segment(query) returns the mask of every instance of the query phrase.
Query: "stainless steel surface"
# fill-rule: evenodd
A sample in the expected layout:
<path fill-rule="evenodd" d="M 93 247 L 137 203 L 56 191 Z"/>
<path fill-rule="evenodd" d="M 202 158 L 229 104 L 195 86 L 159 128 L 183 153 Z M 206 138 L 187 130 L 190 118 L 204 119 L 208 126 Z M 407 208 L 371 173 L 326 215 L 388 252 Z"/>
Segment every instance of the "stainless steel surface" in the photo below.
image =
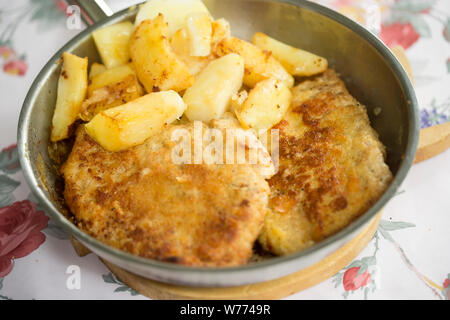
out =
<path fill-rule="evenodd" d="M 111 8 L 106 4 L 104 0 L 67 0 L 68 4 L 78 6 L 80 9 L 81 16 L 83 20 L 87 25 L 91 25 L 108 17 L 114 14 Z"/>
<path fill-rule="evenodd" d="M 60 69 L 58 61 L 63 51 L 69 51 L 81 56 L 88 56 L 90 63 L 100 60 L 90 35 L 93 30 L 125 20 L 133 20 L 136 11 L 124 10 L 86 29 L 55 54 L 35 80 L 25 100 L 19 121 L 18 142 L 21 164 L 26 178 L 33 192 L 47 209 L 48 213 L 68 231 L 98 255 L 123 268 L 146 277 L 172 283 L 199 286 L 233 286 L 270 280 L 283 276 L 314 264 L 345 244 L 364 228 L 367 223 L 395 193 L 411 166 L 417 146 L 419 128 L 417 104 L 413 88 L 403 68 L 386 46 L 367 30 L 338 13 L 308 1 L 285 0 L 281 1 L 265 0 L 204 0 L 205 4 L 216 18 L 224 17 L 230 21 L 233 35 L 249 39 L 255 31 L 262 31 L 281 40 L 326 57 L 330 63 L 342 76 L 353 95 L 367 106 L 372 124 L 387 148 L 388 157 L 387 161 L 395 177 L 393 182 L 380 199 L 365 213 L 345 229 L 304 251 L 290 255 L 234 268 L 193 268 L 137 257 L 105 245 L 76 228 L 64 215 L 65 209 L 60 199 L 61 181 L 48 155 L 50 125 L 56 98 L 57 81 Z M 376 117 L 372 111 L 380 107 L 381 113 Z"/>

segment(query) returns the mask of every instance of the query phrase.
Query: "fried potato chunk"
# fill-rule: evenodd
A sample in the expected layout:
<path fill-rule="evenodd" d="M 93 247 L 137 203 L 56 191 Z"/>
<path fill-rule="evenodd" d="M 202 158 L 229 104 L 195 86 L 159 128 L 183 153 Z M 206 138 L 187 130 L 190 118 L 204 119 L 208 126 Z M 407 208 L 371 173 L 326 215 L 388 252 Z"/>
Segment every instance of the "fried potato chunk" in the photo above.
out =
<path fill-rule="evenodd" d="M 186 28 L 190 42 L 190 56 L 199 56 L 204 57 L 210 55 L 211 51 L 212 25 L 210 15 L 206 13 L 198 13 L 188 16 L 186 24 Z"/>
<path fill-rule="evenodd" d="M 254 87 L 260 81 L 270 78 L 274 78 L 280 80 L 289 88 L 293 87 L 294 82 L 293 78 L 274 57 L 271 56 L 270 52 L 266 52 L 252 44 L 243 40 L 233 37 L 229 37 L 222 40 L 215 49 L 215 53 L 220 56 L 221 56 L 231 53 L 236 53 L 240 55 L 244 58 L 245 64 L 244 84 L 250 87 Z"/>
<path fill-rule="evenodd" d="M 95 62 L 91 65 L 91 67 L 89 72 L 89 76 L 88 77 L 90 81 L 94 76 L 95 76 L 105 71 L 106 71 L 106 67 L 102 64 Z"/>
<path fill-rule="evenodd" d="M 95 75 L 90 79 L 90 83 L 88 87 L 88 97 L 92 96 L 93 92 L 98 89 L 114 84 L 121 81 L 130 76 L 137 76 L 133 69 L 131 64 L 126 64 L 128 65 L 124 65 L 106 70 Z"/>
<path fill-rule="evenodd" d="M 161 14 L 152 20 L 145 20 L 137 27 L 132 36 L 130 43 L 130 53 L 138 78 L 148 92 L 172 90 L 179 92 L 191 86 L 194 82 L 194 78 L 187 67 L 176 55 L 170 46 L 168 38 L 168 25 L 164 21 L 163 15 Z"/>
<path fill-rule="evenodd" d="M 94 116 L 100 112 L 126 103 L 134 100 L 142 96 L 144 92 L 135 75 L 130 74 L 122 80 L 119 81 L 93 91 L 92 95 L 84 101 L 81 107 L 79 115 L 80 119 L 86 121 L 90 121 Z"/>
<path fill-rule="evenodd" d="M 93 32 L 92 35 L 99 53 L 107 69 L 125 64 L 130 60 L 129 45 L 130 38 L 134 28 L 132 22 L 126 21 L 102 28 Z"/>
<path fill-rule="evenodd" d="M 252 43 L 261 49 L 272 53 L 273 57 L 275 57 L 291 75 L 298 76 L 311 76 L 325 71 L 328 67 L 328 63 L 326 59 L 307 51 L 296 48 L 281 42 L 266 35 L 264 33 L 258 32 L 253 36 Z"/>
<path fill-rule="evenodd" d="M 163 91 L 165 92 L 151 93 L 120 106 L 108 109 L 97 114 L 85 127 L 89 135 L 95 140 L 105 149 L 109 151 L 119 151 L 142 143 L 151 136 L 161 131 L 161 129 L 181 117 L 186 108 L 186 106 L 181 97 L 174 91 Z"/>
<path fill-rule="evenodd" d="M 244 73 L 244 61 L 238 54 L 230 54 L 211 62 L 197 77 L 194 85 L 186 90 L 183 99 L 187 105 L 186 115 L 191 121 L 198 120 L 207 122 L 211 120 L 220 118 L 227 109 L 232 95 L 237 93 L 242 84 Z"/>
<path fill-rule="evenodd" d="M 88 81 L 88 76 L 87 72 L 88 62 L 88 58 L 81 58 L 67 52 L 64 52 L 62 56 L 62 67 L 58 81 L 57 98 L 52 121 L 51 134 L 51 141 L 54 142 L 68 138 L 70 134 L 70 128 L 76 120 L 87 91 Z"/>
<path fill-rule="evenodd" d="M 281 81 L 274 79 L 268 79 L 260 82 L 249 92 L 248 97 L 242 104 L 241 108 L 235 110 L 235 113 L 242 126 L 246 129 L 269 129 L 274 125 L 280 122 L 290 105 L 292 95 L 290 89 L 285 86 Z"/>
<path fill-rule="evenodd" d="M 180 60 L 185 64 L 189 71 L 193 75 L 197 75 L 201 71 L 215 58 L 211 55 L 205 57 L 201 56 L 192 56 L 191 54 L 189 37 L 186 28 L 182 28 L 177 31 L 173 36 L 170 41 L 171 48 Z"/>
<path fill-rule="evenodd" d="M 135 21 L 135 27 L 139 26 L 144 20 L 155 19 L 159 14 L 163 14 L 168 25 L 168 36 L 172 37 L 175 32 L 181 28 L 185 27 L 188 16 L 199 13 L 203 13 L 210 15 L 208 10 L 201 0 L 151 0 L 142 5 L 137 14 Z"/>

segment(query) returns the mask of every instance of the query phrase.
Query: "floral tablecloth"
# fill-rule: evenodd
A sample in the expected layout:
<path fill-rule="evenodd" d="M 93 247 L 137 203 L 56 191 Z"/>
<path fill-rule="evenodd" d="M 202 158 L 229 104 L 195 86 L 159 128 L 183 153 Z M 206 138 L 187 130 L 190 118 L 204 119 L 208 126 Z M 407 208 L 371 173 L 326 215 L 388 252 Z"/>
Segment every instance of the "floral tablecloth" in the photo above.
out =
<path fill-rule="evenodd" d="M 69 21 L 71 13 L 63 0 L 19 0 L 13 2 L 1 1 L 0 6 L 0 93 L 1 97 L 0 144 L 0 299 L 147 299 L 122 283 L 92 254 L 82 257 L 76 255 L 66 233 L 49 219 L 31 194 L 21 172 L 15 143 L 18 118 L 23 100 L 34 78 L 55 51 L 85 27 Z M 399 192 L 384 209 L 382 222 L 371 242 L 352 263 L 328 280 L 305 291 L 292 295 L 287 299 L 450 299 L 450 150 L 438 156 L 414 166 Z M 422 128 L 448 121 L 450 114 L 450 0 L 319 0 L 323 4 L 328 5 L 362 23 L 374 32 L 389 46 L 399 45 L 404 48 L 412 66 L 418 100 L 420 105 Z M 108 4 L 116 11 L 138 1 L 107 0 Z"/>

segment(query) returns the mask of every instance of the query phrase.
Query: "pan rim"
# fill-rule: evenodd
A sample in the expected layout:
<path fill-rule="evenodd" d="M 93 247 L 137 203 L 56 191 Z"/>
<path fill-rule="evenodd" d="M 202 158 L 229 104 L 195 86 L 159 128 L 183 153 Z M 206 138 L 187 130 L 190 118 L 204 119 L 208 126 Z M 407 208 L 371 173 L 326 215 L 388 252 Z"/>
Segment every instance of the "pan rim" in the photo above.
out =
<path fill-rule="evenodd" d="M 191 275 L 205 280 L 196 281 L 195 285 L 207 286 L 214 285 L 226 286 L 230 284 L 235 285 L 233 280 L 238 274 L 242 274 L 239 284 L 255 283 L 275 279 L 299 270 L 297 268 L 281 274 L 274 272 L 273 268 L 293 263 L 301 260 L 351 235 L 367 224 L 395 194 L 398 188 L 405 178 L 413 162 L 418 143 L 419 123 L 418 105 L 414 90 L 409 78 L 400 63 L 387 46 L 368 30 L 346 17 L 330 9 L 315 3 L 303 0 L 277 0 L 279 2 L 297 6 L 320 14 L 344 26 L 364 39 L 379 53 L 392 70 L 409 104 L 408 123 L 408 140 L 404 157 L 392 182 L 375 204 L 367 210 L 350 224 L 335 234 L 304 250 L 290 255 L 272 258 L 265 261 L 234 267 L 190 267 L 139 257 L 112 247 L 97 240 L 81 230 L 63 215 L 53 204 L 39 185 L 39 179 L 34 174 L 28 153 L 29 128 L 30 115 L 41 87 L 55 66 L 63 51 L 72 51 L 82 39 L 86 38 L 95 30 L 103 26 L 132 17 L 138 9 L 133 10 L 125 9 L 116 13 L 110 17 L 85 29 L 67 43 L 57 52 L 53 56 L 39 73 L 31 86 L 25 99 L 20 113 L 18 129 L 18 149 L 20 162 L 25 179 L 33 193 L 46 208 L 46 212 L 70 234 L 98 251 L 144 268 L 149 267 L 155 272 L 162 271 L 171 273 L 175 279 L 177 273 L 184 273 L 183 278 L 188 279 Z M 189 280 L 161 279 L 166 282 L 192 284 Z M 266 272 L 264 278 L 256 276 L 258 271 L 270 271 L 274 275 L 268 277 Z M 219 277 L 223 278 L 217 283 L 213 284 L 207 283 L 209 279 Z M 251 280 L 246 281 L 250 274 L 254 274 Z"/>

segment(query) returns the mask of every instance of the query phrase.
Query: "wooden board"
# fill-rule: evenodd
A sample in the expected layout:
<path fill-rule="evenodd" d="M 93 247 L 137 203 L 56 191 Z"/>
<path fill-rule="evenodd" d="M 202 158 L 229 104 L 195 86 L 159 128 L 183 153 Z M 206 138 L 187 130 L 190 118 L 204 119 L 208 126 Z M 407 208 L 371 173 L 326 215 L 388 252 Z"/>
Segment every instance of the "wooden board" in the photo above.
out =
<path fill-rule="evenodd" d="M 421 130 L 419 138 L 419 144 L 414 163 L 417 163 L 426 160 L 435 156 L 447 150 L 450 146 L 450 121 L 442 124 L 426 128 Z"/>

